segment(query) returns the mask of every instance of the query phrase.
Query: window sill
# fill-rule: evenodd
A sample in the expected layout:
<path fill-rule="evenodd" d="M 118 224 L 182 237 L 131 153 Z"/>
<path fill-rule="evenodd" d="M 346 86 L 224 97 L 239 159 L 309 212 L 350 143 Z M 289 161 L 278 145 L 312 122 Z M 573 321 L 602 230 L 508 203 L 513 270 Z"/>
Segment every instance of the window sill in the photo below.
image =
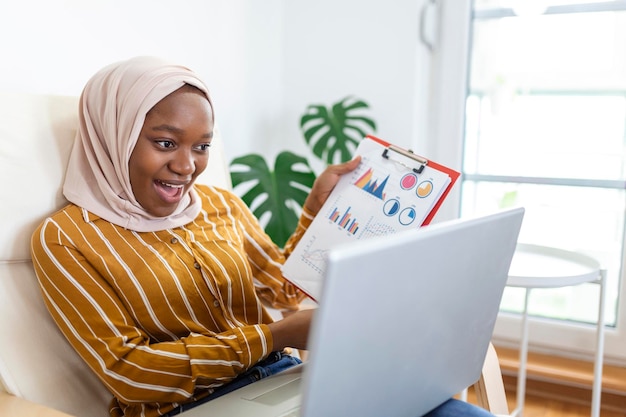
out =
<path fill-rule="evenodd" d="M 593 382 L 593 363 L 543 354 L 529 352 L 528 357 L 526 392 L 535 396 L 557 398 L 568 402 L 591 405 L 591 390 Z M 602 408 L 608 410 L 622 411 L 626 409 L 626 368 L 617 366 L 605 365 L 603 369 L 602 398 Z M 518 350 L 500 346 L 496 346 L 505 386 L 507 392 L 512 393 L 516 391 L 517 372 L 519 363 Z"/>

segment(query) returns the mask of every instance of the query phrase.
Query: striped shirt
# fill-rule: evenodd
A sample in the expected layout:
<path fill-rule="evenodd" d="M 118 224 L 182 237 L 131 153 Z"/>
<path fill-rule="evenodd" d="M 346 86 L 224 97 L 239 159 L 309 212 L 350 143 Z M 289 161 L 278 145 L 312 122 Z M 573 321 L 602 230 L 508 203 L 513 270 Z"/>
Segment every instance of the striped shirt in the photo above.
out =
<path fill-rule="evenodd" d="M 269 354 L 273 343 L 267 324 L 273 321 L 261 303 L 285 310 L 295 310 L 304 295 L 282 277 L 280 267 L 313 218 L 307 213 L 303 213 L 296 231 L 282 251 L 271 241 L 243 201 L 229 191 L 198 185 L 196 189 L 202 201 L 202 210 L 193 222 L 178 228 L 146 233 L 134 232 L 115 225 L 75 205 L 69 205 L 45 220 L 34 233 L 32 241 L 33 262 L 47 307 L 56 322 L 74 348 L 96 373 L 114 395 L 111 407 L 111 416 L 158 416 L 171 410 L 181 403 L 205 396 L 214 388 L 228 382 Z"/>

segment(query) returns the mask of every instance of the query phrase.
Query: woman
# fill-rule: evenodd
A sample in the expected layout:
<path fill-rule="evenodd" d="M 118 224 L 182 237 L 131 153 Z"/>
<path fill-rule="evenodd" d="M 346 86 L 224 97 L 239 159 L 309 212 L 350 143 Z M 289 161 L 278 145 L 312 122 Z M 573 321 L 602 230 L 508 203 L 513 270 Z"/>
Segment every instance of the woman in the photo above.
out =
<path fill-rule="evenodd" d="M 214 126 L 214 110 L 205 84 L 189 69 L 144 56 L 108 65 L 89 80 L 80 99 L 80 123 L 63 190 L 70 204 L 43 222 L 35 232 L 32 241 L 33 260 L 47 307 L 70 343 L 114 395 L 110 409 L 111 416 L 148 416 L 173 415 L 266 375 L 294 365 L 298 360 L 281 352 L 287 347 L 305 349 L 313 310 L 298 311 L 298 304 L 305 296 L 281 276 L 280 267 L 341 176 L 357 167 L 359 159 L 329 167 L 320 175 L 304 205 L 299 225 L 283 251 L 274 245 L 244 203 L 228 190 L 193 184 L 207 165 Z M 437 409 L 469 412 L 481 412 L 464 403 L 452 400 Z M 285 319 L 273 322 L 263 305 L 294 312 Z"/>

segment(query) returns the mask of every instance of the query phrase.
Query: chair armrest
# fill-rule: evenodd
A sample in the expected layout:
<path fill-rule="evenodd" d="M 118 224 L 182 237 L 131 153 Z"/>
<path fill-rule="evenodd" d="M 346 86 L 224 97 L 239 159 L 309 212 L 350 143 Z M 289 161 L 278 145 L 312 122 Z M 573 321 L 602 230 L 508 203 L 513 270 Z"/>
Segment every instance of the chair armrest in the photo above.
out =
<path fill-rule="evenodd" d="M 498 415 L 509 415 L 508 407 L 505 390 L 498 358 L 494 346 L 490 343 L 482 370 L 480 379 L 474 384 L 478 405 L 488 410 L 492 413 Z"/>
<path fill-rule="evenodd" d="M 0 391 L 0 416 L 40 417 L 72 417 L 71 415 L 37 404 L 28 401 L 18 397 L 9 394 L 5 392 Z"/>

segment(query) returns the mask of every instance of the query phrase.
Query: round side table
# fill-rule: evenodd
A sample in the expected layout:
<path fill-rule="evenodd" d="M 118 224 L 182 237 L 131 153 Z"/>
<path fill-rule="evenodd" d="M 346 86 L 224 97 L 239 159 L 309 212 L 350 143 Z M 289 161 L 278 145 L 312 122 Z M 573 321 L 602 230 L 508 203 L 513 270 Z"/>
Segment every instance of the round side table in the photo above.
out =
<path fill-rule="evenodd" d="M 595 282 L 600 285 L 599 306 L 596 334 L 596 351 L 594 367 L 594 379 L 592 393 L 591 417 L 599 417 L 602 382 L 602 372 L 604 352 L 604 315 L 605 293 L 605 273 L 597 260 L 584 254 L 546 246 L 518 243 L 510 268 L 507 286 L 525 288 L 525 300 L 522 315 L 522 329 L 517 387 L 517 406 L 512 415 L 517 416 L 522 415 L 525 397 L 529 329 L 528 322 L 528 307 L 531 290 L 535 288 L 555 288 L 576 285 L 584 283 Z"/>

